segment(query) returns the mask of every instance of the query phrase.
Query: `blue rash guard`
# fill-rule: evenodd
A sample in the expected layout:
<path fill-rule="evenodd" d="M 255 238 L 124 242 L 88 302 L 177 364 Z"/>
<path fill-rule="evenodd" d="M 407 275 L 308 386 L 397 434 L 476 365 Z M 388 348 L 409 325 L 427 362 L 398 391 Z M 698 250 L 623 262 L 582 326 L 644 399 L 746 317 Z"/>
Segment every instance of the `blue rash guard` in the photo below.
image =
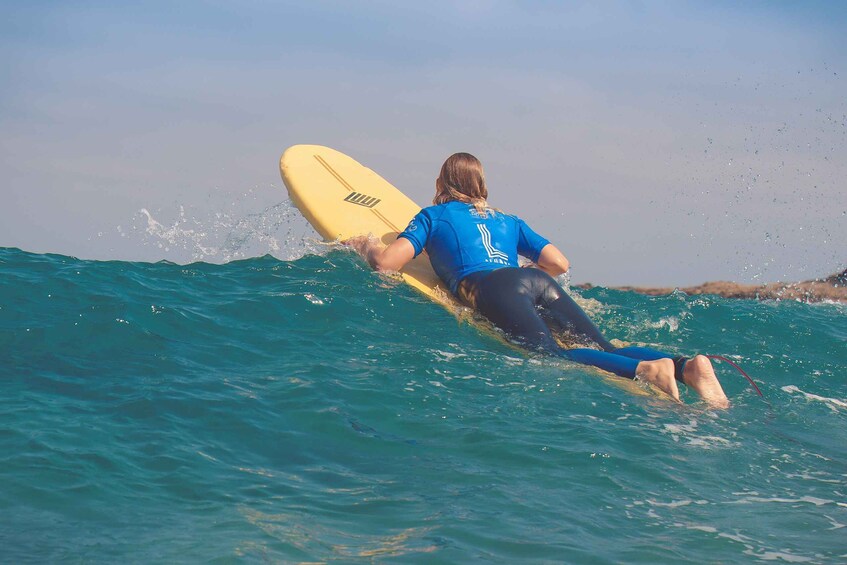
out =
<path fill-rule="evenodd" d="M 489 210 L 483 215 L 471 204 L 453 201 L 448 203 L 427 207 L 414 217 L 404 231 L 398 236 L 409 240 L 414 247 L 416 256 L 426 249 L 435 272 L 445 283 L 451 292 L 455 294 L 460 281 L 472 273 L 493 270 L 505 267 L 518 267 L 518 254 L 535 261 L 549 241 L 536 233 L 520 218 L 500 212 Z"/>
<path fill-rule="evenodd" d="M 572 298 L 546 273 L 536 269 L 520 269 L 518 263 L 518 254 L 537 262 L 542 249 L 550 242 L 529 228 L 521 218 L 496 211 L 479 212 L 472 204 L 453 201 L 423 209 L 398 236 L 406 239 L 414 246 L 415 256 L 426 250 L 435 271 L 452 293 L 469 306 L 474 307 L 494 324 L 523 345 L 549 352 L 579 363 L 591 365 L 627 378 L 634 378 L 640 361 L 672 357 L 666 353 L 642 347 L 617 348 L 609 342 Z M 602 351 L 586 348 L 562 349 L 556 342 L 550 329 L 550 325 L 597 345 Z M 678 356 L 675 360 L 677 379 L 681 380 L 685 359 Z"/>

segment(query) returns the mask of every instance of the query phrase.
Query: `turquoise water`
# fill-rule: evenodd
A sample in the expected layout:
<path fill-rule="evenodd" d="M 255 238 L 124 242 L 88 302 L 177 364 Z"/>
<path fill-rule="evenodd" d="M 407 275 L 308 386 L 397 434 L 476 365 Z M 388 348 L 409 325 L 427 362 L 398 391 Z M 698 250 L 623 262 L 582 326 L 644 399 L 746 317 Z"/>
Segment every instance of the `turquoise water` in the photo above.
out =
<path fill-rule="evenodd" d="M 403 286 L 372 273 L 351 254 L 338 250 L 285 262 L 268 256 L 223 264 L 97 262 L 0 248 L 0 559 L 5 562 L 448 562 L 700 563 L 705 562 L 844 562 L 847 558 L 847 328 L 844 305 L 744 301 L 680 295 L 650 297 L 600 288 L 582 292 L 579 299 L 611 337 L 686 353 L 698 351 L 727 354 L 758 380 L 765 402 L 726 364 L 717 368 L 734 405 L 726 412 L 711 411 L 687 394 L 685 407 L 633 393 L 586 369 L 557 360 L 524 356 Z"/>

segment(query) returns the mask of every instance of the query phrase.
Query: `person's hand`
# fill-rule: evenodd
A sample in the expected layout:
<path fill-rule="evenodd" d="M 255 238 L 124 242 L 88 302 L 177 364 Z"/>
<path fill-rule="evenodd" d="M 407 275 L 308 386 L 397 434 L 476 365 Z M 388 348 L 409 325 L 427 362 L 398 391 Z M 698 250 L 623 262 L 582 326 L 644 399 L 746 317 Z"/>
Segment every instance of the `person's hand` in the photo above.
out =
<path fill-rule="evenodd" d="M 367 257 L 368 251 L 372 244 L 372 239 L 370 235 L 360 235 L 341 241 L 341 244 L 351 248 L 364 257 Z"/>
<path fill-rule="evenodd" d="M 357 236 L 341 241 L 343 245 L 350 247 L 359 253 L 368 263 L 374 269 L 381 272 L 389 272 L 400 271 L 415 255 L 415 249 L 412 243 L 406 238 L 399 238 L 386 247 L 376 236 L 370 234 L 366 236 Z"/>

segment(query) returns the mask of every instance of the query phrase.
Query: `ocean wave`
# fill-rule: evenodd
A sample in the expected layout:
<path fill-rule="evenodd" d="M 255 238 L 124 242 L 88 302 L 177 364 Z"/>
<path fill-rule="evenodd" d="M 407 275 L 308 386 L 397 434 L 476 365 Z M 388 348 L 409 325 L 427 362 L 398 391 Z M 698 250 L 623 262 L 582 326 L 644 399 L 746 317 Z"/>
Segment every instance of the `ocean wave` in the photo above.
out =
<path fill-rule="evenodd" d="M 717 368 L 734 405 L 727 411 L 714 412 L 683 393 L 687 404 L 679 406 L 625 381 L 561 360 L 523 352 L 394 280 L 380 277 L 349 251 L 323 246 L 288 261 L 266 254 L 218 263 L 90 261 L 0 247 L 0 371 L 5 419 L 0 435 L 0 472 L 8 518 L 0 526 L 9 560 L 57 561 L 82 556 L 104 561 L 115 552 L 145 561 L 197 559 L 265 559 L 274 561 L 405 560 L 462 561 L 469 553 L 491 561 L 553 561 L 565 554 L 612 562 L 633 561 L 632 536 L 608 537 L 608 531 L 635 532 L 649 540 L 675 529 L 663 548 L 643 549 L 652 561 L 697 562 L 705 546 L 714 561 L 785 559 L 837 560 L 844 551 L 840 525 L 847 522 L 843 485 L 845 396 L 842 314 L 838 308 L 679 296 L 654 298 L 600 288 L 578 291 L 600 326 L 620 340 L 689 352 L 727 353 L 761 384 L 767 404 L 733 373 Z"/>

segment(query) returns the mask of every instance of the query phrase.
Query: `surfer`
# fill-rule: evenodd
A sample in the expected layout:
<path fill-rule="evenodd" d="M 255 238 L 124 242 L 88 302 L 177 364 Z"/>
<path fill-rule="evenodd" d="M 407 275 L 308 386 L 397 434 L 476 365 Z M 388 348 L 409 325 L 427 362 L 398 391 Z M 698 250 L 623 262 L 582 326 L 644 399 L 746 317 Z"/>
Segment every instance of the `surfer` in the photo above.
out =
<path fill-rule="evenodd" d="M 644 347 L 617 348 L 608 341 L 586 314 L 553 278 L 568 271 L 569 261 L 552 243 L 534 232 L 522 219 L 487 206 L 488 193 L 481 162 L 469 153 L 456 153 L 446 160 L 437 179 L 433 204 L 416 215 L 396 240 L 386 247 L 375 238 L 360 236 L 343 242 L 356 250 L 378 271 L 398 271 L 425 249 L 435 271 L 452 293 L 464 304 L 477 310 L 512 339 L 524 346 L 560 356 L 578 363 L 594 366 L 626 378 L 644 380 L 679 401 L 678 381 L 694 389 L 707 402 L 716 407 L 728 407 L 728 400 L 707 357 L 700 355 L 687 359 Z M 601 349 L 582 347 L 568 349 L 560 347 L 550 329 L 566 332 L 581 343 L 592 343 Z M 528 257 L 536 268 L 520 268 L 517 255 Z"/>

